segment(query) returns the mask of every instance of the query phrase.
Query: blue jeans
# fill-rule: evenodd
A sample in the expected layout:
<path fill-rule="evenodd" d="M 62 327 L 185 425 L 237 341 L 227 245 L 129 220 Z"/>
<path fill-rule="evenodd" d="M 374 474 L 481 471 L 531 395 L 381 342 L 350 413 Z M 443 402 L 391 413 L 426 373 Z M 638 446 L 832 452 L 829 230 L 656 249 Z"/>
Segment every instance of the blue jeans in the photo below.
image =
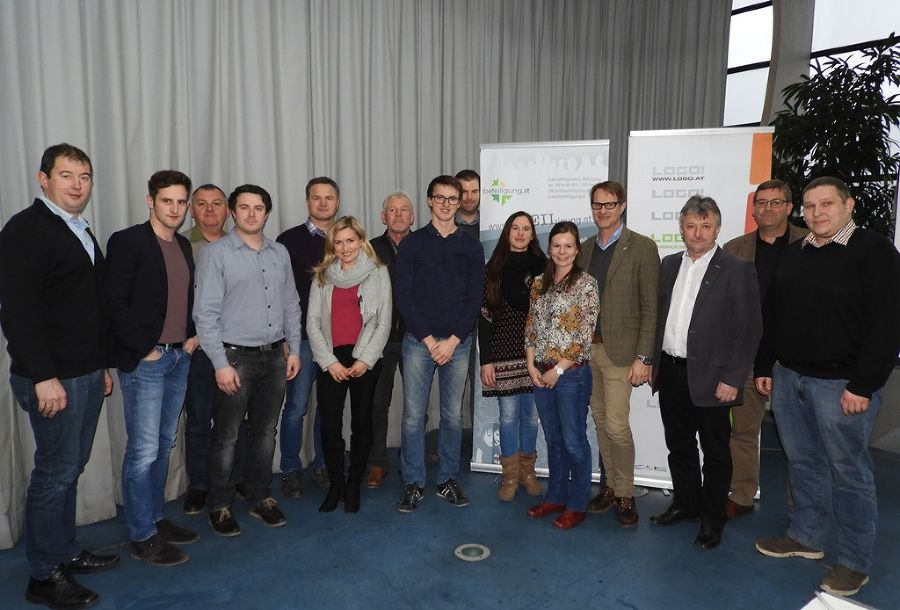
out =
<path fill-rule="evenodd" d="M 501 457 L 509 457 L 515 455 L 520 451 L 527 454 L 535 453 L 538 430 L 538 416 L 532 392 L 528 392 L 509 396 L 501 396 L 497 398 L 499 406 L 499 421 Z"/>
<path fill-rule="evenodd" d="M 130 539 L 137 542 L 147 540 L 157 532 L 155 523 L 163 518 L 164 497 L 169 463 L 169 454 L 175 443 L 178 424 L 185 394 L 191 357 L 180 348 L 165 350 L 157 348 L 162 357 L 155 361 L 141 360 L 132 372 L 117 371 L 122 391 L 127 439 L 122 469 L 122 485 L 124 508 Z"/>
<path fill-rule="evenodd" d="M 568 369 L 552 389 L 535 387 L 533 395 L 546 441 L 549 473 L 548 485 L 545 501 L 566 506 L 568 510 L 582 512 L 586 510 L 591 484 L 592 458 L 590 445 L 587 436 L 587 419 L 592 383 L 591 367 L 587 365 Z"/>
<path fill-rule="evenodd" d="M 455 477 L 459 471 L 462 425 L 462 399 L 466 378 L 472 339 L 470 335 L 458 345 L 451 360 L 440 367 L 432 359 L 427 347 L 408 332 L 402 342 L 404 409 L 401 430 L 401 471 L 404 484 L 415 484 L 424 488 L 426 476 L 425 455 L 425 426 L 432 380 L 436 370 L 439 377 L 440 406 L 439 441 L 439 466 L 437 480 L 439 484 Z"/>
<path fill-rule="evenodd" d="M 186 420 L 184 435 L 185 447 L 185 463 L 191 489 L 209 490 L 208 462 L 210 433 L 212 413 L 212 397 L 216 389 L 215 370 L 209 358 L 203 350 L 199 348 L 192 354 L 184 405 Z M 243 481 L 243 467 L 247 425 L 243 424 L 240 429 L 235 450 L 234 467 L 231 480 L 236 483 Z"/>
<path fill-rule="evenodd" d="M 787 535 L 803 545 L 817 550 L 823 548 L 827 531 L 829 512 L 833 511 L 837 527 L 837 563 L 858 572 L 869 574 L 878 519 L 872 461 L 868 449 L 870 434 L 882 400 L 882 391 L 875 392 L 865 412 L 848 416 L 843 414 L 839 403 L 848 380 L 807 377 L 780 365 L 773 373 L 772 405 L 780 438 L 788 461 L 789 480 L 794 502 L 789 511 Z"/>
<path fill-rule="evenodd" d="M 236 393 L 229 396 L 217 388 L 213 398 L 213 426 L 211 431 L 209 465 L 210 487 L 207 503 L 210 512 L 230 506 L 234 498 L 235 488 L 231 475 L 233 468 L 235 446 L 240 428 L 246 417 L 247 437 L 244 482 L 247 492 L 246 501 L 253 506 L 271 496 L 270 490 L 275 442 L 276 426 L 285 391 L 286 364 L 281 348 L 264 351 L 247 351 L 225 348 L 229 364 L 237 371 L 241 385 Z"/>
<path fill-rule="evenodd" d="M 56 566 L 75 557 L 81 550 L 76 540 L 76 496 L 78 479 L 89 459 L 103 400 L 103 371 L 96 371 L 79 377 L 59 380 L 66 392 L 67 406 L 50 419 L 38 413 L 38 402 L 32 380 L 14 374 L 10 374 L 10 386 L 18 404 L 29 416 L 35 440 L 34 468 L 27 491 L 25 520 L 26 552 L 32 578 L 44 580 Z"/>
<path fill-rule="evenodd" d="M 304 418 L 308 412 L 312 386 L 321 369 L 314 361 L 308 340 L 304 339 L 301 343 L 300 354 L 302 367 L 298 375 L 287 384 L 285 402 L 280 427 L 280 446 L 281 454 L 280 467 L 283 474 L 302 470 L 300 455 L 302 449 Z M 314 421 L 314 456 L 313 467 L 317 469 L 325 467 L 321 443 L 320 417 L 317 411 Z"/>

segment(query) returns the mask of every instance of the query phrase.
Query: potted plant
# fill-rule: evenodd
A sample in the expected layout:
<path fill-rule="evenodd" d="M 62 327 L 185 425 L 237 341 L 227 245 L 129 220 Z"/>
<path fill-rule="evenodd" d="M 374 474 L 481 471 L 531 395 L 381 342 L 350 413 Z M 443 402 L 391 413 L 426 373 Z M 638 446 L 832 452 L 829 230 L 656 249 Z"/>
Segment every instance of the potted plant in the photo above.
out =
<path fill-rule="evenodd" d="M 900 38 L 893 33 L 885 41 L 861 51 L 862 58 L 848 59 L 829 57 L 813 61 L 811 75 L 783 89 L 785 109 L 777 113 L 773 121 L 773 175 L 789 183 L 797 195 L 807 183 L 816 177 L 828 175 L 840 178 L 848 184 L 857 202 L 853 217 L 857 224 L 887 236 L 893 233 L 892 213 L 900 156 L 891 150 L 890 129 L 900 123 L 900 102 L 897 95 L 883 96 L 885 82 L 900 86 Z M 798 200 L 794 221 L 801 223 Z"/>

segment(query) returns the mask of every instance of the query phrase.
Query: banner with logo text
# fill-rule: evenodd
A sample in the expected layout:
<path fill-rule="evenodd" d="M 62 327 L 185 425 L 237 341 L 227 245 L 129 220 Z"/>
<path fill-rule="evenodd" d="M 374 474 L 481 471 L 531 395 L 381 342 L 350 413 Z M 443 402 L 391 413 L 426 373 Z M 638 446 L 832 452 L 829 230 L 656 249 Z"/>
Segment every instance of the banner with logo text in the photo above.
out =
<path fill-rule="evenodd" d="M 627 193 L 628 197 L 627 225 L 630 229 L 655 239 L 661 257 L 683 250 L 678 218 L 679 211 L 690 196 L 697 194 L 714 198 L 722 212 L 722 226 L 717 242 L 719 247 L 731 239 L 756 229 L 751 211 L 755 186 L 771 178 L 772 127 L 631 132 L 629 140 Z M 636 449 L 635 483 L 653 487 L 672 488 L 657 395 L 652 397 L 648 385 L 633 390 L 631 402 L 631 422 Z"/>
<path fill-rule="evenodd" d="M 565 220 L 573 221 L 585 235 L 595 232 L 588 197 L 591 186 L 607 179 L 609 163 L 609 140 L 590 141 L 502 144 L 482 145 L 480 160 L 481 185 L 480 234 L 486 261 L 490 258 L 506 220 L 513 212 L 524 211 L 531 214 L 543 250 L 547 253 L 547 236 L 555 223 Z M 477 362 L 470 374 L 474 387 L 473 445 L 472 470 L 499 472 L 499 417 L 497 399 L 481 396 L 480 370 Z M 546 447 L 540 431 L 538 442 L 538 467 L 546 471 Z M 596 438 L 592 419 L 588 416 L 589 436 L 597 468 Z"/>

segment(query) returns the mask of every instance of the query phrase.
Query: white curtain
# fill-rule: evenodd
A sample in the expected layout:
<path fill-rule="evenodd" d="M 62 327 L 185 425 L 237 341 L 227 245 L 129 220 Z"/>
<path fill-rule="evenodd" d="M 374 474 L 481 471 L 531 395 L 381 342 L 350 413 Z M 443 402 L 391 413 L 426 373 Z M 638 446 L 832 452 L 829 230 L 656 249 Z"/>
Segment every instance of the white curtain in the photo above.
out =
<path fill-rule="evenodd" d="M 627 138 L 629 130 L 720 126 L 722 121 L 730 0 L 154 0 L 131 0 L 0 0 L 0 224 L 28 205 L 37 193 L 36 171 L 43 148 L 63 140 L 84 148 L 94 162 L 95 190 L 86 215 L 102 244 L 114 231 L 146 219 L 146 179 L 157 169 L 174 168 L 187 172 L 196 183 L 215 182 L 227 190 L 246 182 L 260 183 L 272 193 L 275 206 L 266 232 L 271 236 L 306 219 L 303 188 L 310 176 L 330 175 L 342 185 L 342 213 L 357 215 L 374 235 L 381 232 L 380 203 L 386 193 L 400 188 L 413 194 L 419 221 L 429 218 L 423 192 L 432 176 L 476 166 L 481 143 L 597 139 L 611 139 L 611 176 L 624 180 Z M 0 548 L 11 546 L 20 535 L 33 443 L 27 419 L 14 403 L 8 385 L 6 350 L 0 357 Z M 88 471 L 80 481 L 79 522 L 95 521 L 114 515 L 124 435 L 120 399 L 108 400 Z M 173 459 L 173 494 L 182 481 L 180 456 Z"/>

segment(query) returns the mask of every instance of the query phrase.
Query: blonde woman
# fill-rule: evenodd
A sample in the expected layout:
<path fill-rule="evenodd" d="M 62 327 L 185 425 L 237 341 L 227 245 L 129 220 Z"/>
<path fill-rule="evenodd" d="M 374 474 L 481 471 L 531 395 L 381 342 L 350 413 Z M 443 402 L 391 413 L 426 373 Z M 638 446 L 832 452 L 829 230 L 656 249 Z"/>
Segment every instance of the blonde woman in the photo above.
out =
<path fill-rule="evenodd" d="M 392 310 L 391 287 L 388 270 L 377 258 L 360 223 L 351 215 L 338 219 L 327 231 L 324 260 L 314 268 L 307 320 L 307 332 L 314 359 L 321 369 L 317 385 L 318 406 L 321 414 L 322 447 L 330 481 L 329 491 L 319 510 L 324 513 L 334 511 L 341 500 L 345 502 L 345 512 L 356 513 L 360 507 L 360 489 L 372 441 L 372 404 L 382 353 L 390 331 Z M 346 480 L 344 471 L 343 408 L 348 390 L 351 397 L 351 458 Z"/>

